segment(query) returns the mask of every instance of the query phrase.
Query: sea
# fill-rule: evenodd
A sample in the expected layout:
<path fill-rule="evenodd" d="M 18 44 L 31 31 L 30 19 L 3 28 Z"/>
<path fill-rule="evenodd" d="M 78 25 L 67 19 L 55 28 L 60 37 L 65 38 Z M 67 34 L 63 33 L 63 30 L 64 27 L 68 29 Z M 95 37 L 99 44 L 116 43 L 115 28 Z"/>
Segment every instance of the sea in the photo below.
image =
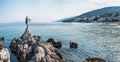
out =
<path fill-rule="evenodd" d="M 120 25 L 113 23 L 69 23 L 55 22 L 51 22 L 49 23 L 30 23 L 29 26 L 29 30 L 31 31 L 32 35 L 37 35 L 41 36 L 43 40 L 47 41 L 48 38 L 54 38 L 55 41 L 61 41 L 62 43 L 62 48 L 59 49 L 63 57 L 63 60 L 71 60 L 75 62 L 83 62 L 86 58 L 90 58 L 95 57 L 101 58 L 107 61 L 108 62 L 120 62 Z M 0 36 L 5 36 L 4 47 L 9 49 L 10 54 L 10 58 L 11 62 L 19 62 L 16 57 L 15 54 L 12 53 L 9 47 L 11 40 L 15 37 L 19 37 L 24 33 L 26 26 L 24 22 L 22 23 L 0 23 Z M 78 48 L 76 49 L 71 49 L 69 46 L 69 42 L 77 42 L 78 44 Z"/>

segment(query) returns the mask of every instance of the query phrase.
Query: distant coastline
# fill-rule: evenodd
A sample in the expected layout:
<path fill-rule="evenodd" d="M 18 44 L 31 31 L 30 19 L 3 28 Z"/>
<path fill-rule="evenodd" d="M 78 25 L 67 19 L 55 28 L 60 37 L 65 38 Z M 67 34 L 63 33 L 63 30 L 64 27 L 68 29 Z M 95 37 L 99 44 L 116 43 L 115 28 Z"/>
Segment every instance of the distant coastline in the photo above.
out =
<path fill-rule="evenodd" d="M 116 23 L 120 22 L 120 7 L 118 6 L 114 6 L 116 7 L 107 7 L 92 11 L 82 14 L 81 15 L 69 18 L 67 18 L 59 20 L 61 22 L 79 22 L 92 23 Z"/>

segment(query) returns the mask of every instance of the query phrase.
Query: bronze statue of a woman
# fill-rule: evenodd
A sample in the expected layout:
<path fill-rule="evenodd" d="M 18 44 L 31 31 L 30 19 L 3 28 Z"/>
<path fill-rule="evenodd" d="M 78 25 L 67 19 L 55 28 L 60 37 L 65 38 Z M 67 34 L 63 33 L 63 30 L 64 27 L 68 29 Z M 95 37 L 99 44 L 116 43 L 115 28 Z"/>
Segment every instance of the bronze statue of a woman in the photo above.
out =
<path fill-rule="evenodd" d="M 28 22 L 32 20 L 28 19 L 28 16 L 26 16 L 25 21 L 25 23 L 28 29 Z"/>
<path fill-rule="evenodd" d="M 26 16 L 25 21 L 26 27 L 25 31 L 22 35 L 21 37 L 23 41 L 27 41 L 28 33 L 29 32 L 28 28 L 29 24 L 28 26 L 29 23 L 27 23 L 31 20 L 27 17 L 29 16 Z"/>

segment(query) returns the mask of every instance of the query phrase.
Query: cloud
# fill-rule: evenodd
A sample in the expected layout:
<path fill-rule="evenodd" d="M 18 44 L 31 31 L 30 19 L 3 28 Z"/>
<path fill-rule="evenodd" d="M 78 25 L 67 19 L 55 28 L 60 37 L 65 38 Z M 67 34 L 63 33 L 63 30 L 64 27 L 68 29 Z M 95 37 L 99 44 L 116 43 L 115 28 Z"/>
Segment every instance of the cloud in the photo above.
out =
<path fill-rule="evenodd" d="M 44 22 L 53 21 L 64 18 L 74 16 L 76 16 L 86 12 L 101 8 L 109 6 L 120 6 L 119 1 L 120 3 L 120 0 L 1 0 L 0 7 L 1 8 L 0 13 L 1 14 L 0 17 L 0 21 L 9 21 L 24 20 L 24 17 L 27 15 L 31 17 L 33 21 L 38 22 Z"/>

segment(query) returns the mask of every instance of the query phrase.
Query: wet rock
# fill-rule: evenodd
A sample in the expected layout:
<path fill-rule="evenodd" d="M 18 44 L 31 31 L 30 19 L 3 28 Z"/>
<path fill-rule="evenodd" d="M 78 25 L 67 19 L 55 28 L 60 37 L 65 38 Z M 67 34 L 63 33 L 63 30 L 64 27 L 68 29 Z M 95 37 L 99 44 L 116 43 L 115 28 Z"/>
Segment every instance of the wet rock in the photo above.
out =
<path fill-rule="evenodd" d="M 45 55 L 45 51 L 42 47 L 38 46 L 40 47 L 36 47 L 35 52 L 35 54 L 29 62 L 41 62 L 41 59 L 45 57 L 46 53 Z"/>
<path fill-rule="evenodd" d="M 50 38 L 46 41 L 51 44 L 56 48 L 61 48 L 62 47 L 62 43 L 59 41 L 60 42 L 55 42 L 53 38 Z"/>
<path fill-rule="evenodd" d="M 100 58 L 95 57 L 93 58 L 88 58 L 83 61 L 84 62 L 107 62 L 105 60 Z"/>
<path fill-rule="evenodd" d="M 52 45 L 57 48 L 61 48 L 62 47 L 62 43 L 60 42 L 56 42 Z"/>
<path fill-rule="evenodd" d="M 54 47 L 53 46 L 52 44 L 48 42 L 44 42 L 41 38 L 40 36 L 34 36 L 36 35 L 28 37 L 27 38 L 26 42 L 24 37 L 23 39 L 21 38 L 14 38 L 11 42 L 10 46 L 11 50 L 15 53 L 20 62 L 62 62 L 62 56 L 58 49 Z M 53 39 L 50 39 L 49 41 L 51 42 L 51 40 L 53 41 Z M 60 44 L 60 42 L 56 43 L 59 44 Z"/>
<path fill-rule="evenodd" d="M 0 62 L 10 62 L 10 55 L 8 49 L 4 48 L 3 48 L 1 49 L 0 50 Z"/>
<path fill-rule="evenodd" d="M 17 45 L 17 39 L 15 37 L 10 44 L 10 47 L 13 53 L 14 51 L 14 54 L 17 50 L 16 51 Z"/>
<path fill-rule="evenodd" d="M 0 37 L 0 48 L 1 50 L 4 46 L 4 37 Z"/>
<path fill-rule="evenodd" d="M 70 48 L 78 48 L 78 43 L 74 42 L 69 42 L 70 46 Z"/>
<path fill-rule="evenodd" d="M 4 37 L 0 37 L 0 41 L 4 41 Z"/>
<path fill-rule="evenodd" d="M 0 43 L 0 49 L 4 48 L 3 47 L 2 43 L 1 45 Z"/>
<path fill-rule="evenodd" d="M 53 38 L 49 38 L 47 41 L 47 42 L 52 43 L 54 43 L 55 42 Z"/>

